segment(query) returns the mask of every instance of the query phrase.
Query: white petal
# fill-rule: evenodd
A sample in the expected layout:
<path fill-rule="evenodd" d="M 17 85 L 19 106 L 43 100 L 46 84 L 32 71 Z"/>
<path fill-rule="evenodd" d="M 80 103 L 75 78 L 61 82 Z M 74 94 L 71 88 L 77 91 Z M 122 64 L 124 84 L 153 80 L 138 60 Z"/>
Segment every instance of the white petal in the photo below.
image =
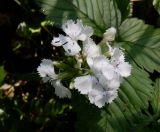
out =
<path fill-rule="evenodd" d="M 105 63 L 104 65 L 103 63 L 102 72 L 102 73 L 107 80 L 110 80 L 116 76 L 115 74 L 114 67 L 109 63 Z"/>
<path fill-rule="evenodd" d="M 39 74 L 42 78 L 45 77 L 49 77 L 53 79 L 56 79 L 57 77 L 57 75 L 55 73 L 53 64 L 52 60 L 47 59 L 43 59 L 40 65 L 37 69 L 37 70 Z"/>
<path fill-rule="evenodd" d="M 92 70 L 93 64 L 94 62 L 92 57 L 87 57 L 86 59 L 87 63 Z"/>
<path fill-rule="evenodd" d="M 99 82 L 103 87 L 103 88 L 107 90 L 114 89 L 118 89 L 119 88 L 122 81 L 122 77 L 118 75 L 113 78 L 110 80 L 107 79 L 102 75 L 98 77 Z"/>
<path fill-rule="evenodd" d="M 101 69 L 102 69 L 104 62 L 105 64 L 107 60 L 106 60 L 105 56 L 101 55 L 101 56 L 94 57 L 93 60 L 93 66 L 91 68 L 95 74 L 101 73 Z"/>
<path fill-rule="evenodd" d="M 61 46 L 67 42 L 67 41 L 65 37 L 66 36 L 60 35 L 58 36 L 60 37 L 54 37 L 52 41 L 51 40 L 51 44 L 54 46 L 58 46 L 56 47 Z"/>
<path fill-rule="evenodd" d="M 77 22 L 76 22 L 72 20 L 68 20 L 67 22 L 62 25 L 62 28 L 65 33 L 74 40 L 78 40 L 78 37 L 83 29 L 83 25 L 81 20 L 77 20 Z"/>
<path fill-rule="evenodd" d="M 90 103 L 94 104 L 100 108 L 104 106 L 105 104 L 105 97 L 103 93 L 103 91 L 100 91 L 97 89 L 98 90 L 94 89 L 91 91 L 90 91 L 88 95 Z"/>
<path fill-rule="evenodd" d="M 111 79 L 115 76 L 114 67 L 109 63 L 108 59 L 105 58 L 105 56 L 101 55 L 93 58 L 87 58 L 87 62 L 90 67 L 94 73 L 96 75 L 94 76 L 100 77 L 98 76 L 105 75 L 103 76 L 107 79 Z"/>
<path fill-rule="evenodd" d="M 68 55 L 74 55 L 78 54 L 81 50 L 81 49 L 77 42 L 72 40 L 71 38 L 67 37 L 66 38 L 67 43 L 66 41 L 66 43 L 62 45 L 64 49 Z"/>
<path fill-rule="evenodd" d="M 98 44 L 97 46 L 93 41 L 92 39 L 86 39 L 88 40 L 84 41 L 83 46 L 83 54 L 88 57 L 95 57 L 101 55 L 101 50 Z"/>
<path fill-rule="evenodd" d="M 111 80 L 106 81 L 108 88 L 109 89 L 118 89 L 119 88 L 122 81 L 123 80 L 121 76 L 118 76 L 116 77 Z"/>
<path fill-rule="evenodd" d="M 110 27 L 112 28 L 107 29 L 105 33 L 104 32 L 104 36 L 103 36 L 105 41 L 114 41 L 116 33 L 116 29 L 114 27 Z"/>
<path fill-rule="evenodd" d="M 89 37 L 93 35 L 93 29 L 91 27 L 87 26 L 85 26 L 81 32 L 78 37 L 78 40 L 84 41 L 88 39 Z"/>
<path fill-rule="evenodd" d="M 122 52 L 123 51 L 118 48 L 113 48 L 113 52 L 112 55 L 113 53 L 112 58 L 121 62 L 124 61 L 124 53 Z"/>
<path fill-rule="evenodd" d="M 111 91 L 106 91 L 106 95 L 107 99 L 106 98 L 106 103 L 112 103 L 114 99 L 118 96 L 118 94 L 117 90 L 109 90 Z"/>
<path fill-rule="evenodd" d="M 63 84 L 59 81 L 61 80 L 55 80 L 57 81 L 53 81 L 50 83 L 54 86 L 55 90 L 55 94 L 60 98 L 71 98 L 71 94 L 70 90 L 63 86 Z"/>
<path fill-rule="evenodd" d="M 118 68 L 119 72 L 121 76 L 126 77 L 128 77 L 131 73 L 131 66 L 128 62 L 124 62 L 120 64 L 119 63 Z"/>
<path fill-rule="evenodd" d="M 77 88 L 79 92 L 80 91 L 81 94 L 88 94 L 88 93 L 92 88 L 92 77 L 89 75 L 86 76 L 76 77 L 77 78 L 73 81 L 76 83 L 74 83 L 76 90 Z"/>

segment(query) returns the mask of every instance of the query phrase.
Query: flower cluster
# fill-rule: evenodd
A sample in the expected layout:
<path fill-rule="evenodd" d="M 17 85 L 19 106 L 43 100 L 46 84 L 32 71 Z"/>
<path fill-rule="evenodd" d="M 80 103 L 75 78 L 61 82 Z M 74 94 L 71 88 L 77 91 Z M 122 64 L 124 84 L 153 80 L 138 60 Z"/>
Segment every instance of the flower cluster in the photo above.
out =
<path fill-rule="evenodd" d="M 71 56 L 75 58 L 77 64 L 73 66 L 73 68 L 79 70 L 81 74 L 77 74 L 77 76 L 72 78 L 69 83 L 74 83 L 74 88 L 78 90 L 82 94 L 87 96 L 90 102 L 90 103 L 94 104 L 100 108 L 104 106 L 105 104 L 110 103 L 118 96 L 118 89 L 123 80 L 123 77 L 128 77 L 131 73 L 131 65 L 125 61 L 125 56 L 122 49 L 118 47 L 111 47 L 111 43 L 115 40 L 116 33 L 116 29 L 113 27 L 109 28 L 104 34 L 102 41 L 107 49 L 106 53 L 102 52 L 101 46 L 96 44 L 91 38 L 93 34 L 93 29 L 88 26 L 84 26 L 81 20 L 73 21 L 74 20 L 69 20 L 61 26 L 66 35 L 59 35 L 58 37 L 54 37 L 51 43 L 54 46 L 62 46 L 65 52 L 66 57 Z M 55 62 L 48 59 L 43 59 L 40 65 L 37 69 L 39 74 L 42 78 L 44 82 L 50 82 L 55 89 L 55 94 L 61 98 L 67 97 L 70 98 L 71 94 L 70 90 L 63 85 L 61 81 L 60 75 L 55 73 L 54 67 L 56 64 Z"/>

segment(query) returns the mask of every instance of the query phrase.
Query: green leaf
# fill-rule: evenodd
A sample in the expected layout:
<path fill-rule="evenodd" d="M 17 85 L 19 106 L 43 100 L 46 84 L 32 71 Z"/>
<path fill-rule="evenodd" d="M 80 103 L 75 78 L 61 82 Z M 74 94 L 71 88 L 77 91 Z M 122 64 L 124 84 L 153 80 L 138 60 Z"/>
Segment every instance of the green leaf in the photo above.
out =
<path fill-rule="evenodd" d="M 140 67 L 145 69 L 149 71 L 149 72 L 153 72 L 155 70 L 160 71 L 160 48 L 160 38 L 159 33 L 160 35 L 160 29 L 155 29 L 151 26 L 144 24 L 144 22 L 140 20 L 133 18 L 131 19 L 126 19 L 122 24 L 120 27 L 119 32 L 119 37 L 120 41 L 124 42 L 123 45 L 126 50 L 126 51 L 128 54 L 132 59 L 132 61 L 136 62 Z"/>
<path fill-rule="evenodd" d="M 0 66 L 0 85 L 1 85 L 6 75 L 6 73 L 3 66 Z"/>
<path fill-rule="evenodd" d="M 147 77 L 149 77 L 148 73 L 140 69 L 135 66 L 133 66 L 132 75 L 124 81 L 120 89 L 119 90 L 118 96 L 113 103 L 110 104 L 101 109 L 99 109 L 95 106 L 89 103 L 89 101 L 80 95 L 79 96 L 74 94 L 73 93 L 74 96 L 72 100 L 73 102 L 73 108 L 77 113 L 78 120 L 76 125 L 77 129 L 78 132 L 89 132 L 87 131 L 94 132 L 105 132 L 107 131 L 112 132 L 119 131 L 117 132 L 131 131 L 135 131 L 140 128 L 135 127 L 137 126 L 140 127 L 140 125 L 138 124 L 144 123 L 145 119 L 147 122 L 145 114 L 144 116 L 141 111 L 143 109 L 147 109 L 148 107 L 148 101 L 151 100 L 153 87 L 152 89 L 152 81 Z"/>
<path fill-rule="evenodd" d="M 130 0 L 116 0 L 117 5 L 119 9 L 121 12 L 122 18 L 123 20 L 129 16 L 130 12 L 130 7 L 131 9 L 130 4 Z"/>
<path fill-rule="evenodd" d="M 106 29 L 112 26 L 117 27 L 120 25 L 121 20 L 121 16 L 120 12 L 117 7 L 115 0 L 37 0 L 37 2 L 40 6 L 41 7 L 43 12 L 47 15 L 48 18 L 54 21 L 56 25 L 60 25 L 61 26 L 66 20 L 71 19 L 75 19 L 79 18 L 82 19 L 85 24 L 88 25 L 92 26 L 95 32 L 95 34 L 99 36 L 103 34 Z"/>
<path fill-rule="evenodd" d="M 156 113 L 160 113 L 160 78 L 156 80 L 154 87 L 154 94 L 153 92 L 154 97 L 153 95 L 152 106 L 155 114 Z"/>

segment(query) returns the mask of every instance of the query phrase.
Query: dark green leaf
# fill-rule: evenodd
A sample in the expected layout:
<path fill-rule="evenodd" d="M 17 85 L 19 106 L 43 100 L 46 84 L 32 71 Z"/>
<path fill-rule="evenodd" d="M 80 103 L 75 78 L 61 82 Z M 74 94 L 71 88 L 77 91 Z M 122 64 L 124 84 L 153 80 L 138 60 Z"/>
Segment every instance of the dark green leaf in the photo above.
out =
<path fill-rule="evenodd" d="M 160 113 L 160 78 L 158 79 L 157 79 L 154 86 L 155 87 L 154 91 L 154 95 L 153 93 L 154 97 L 153 95 L 152 106 L 155 113 Z"/>
<path fill-rule="evenodd" d="M 123 20 L 128 17 L 128 16 L 130 13 L 130 7 L 131 9 L 130 4 L 130 0 L 116 0 L 117 4 L 118 7 L 121 12 L 122 18 Z"/>

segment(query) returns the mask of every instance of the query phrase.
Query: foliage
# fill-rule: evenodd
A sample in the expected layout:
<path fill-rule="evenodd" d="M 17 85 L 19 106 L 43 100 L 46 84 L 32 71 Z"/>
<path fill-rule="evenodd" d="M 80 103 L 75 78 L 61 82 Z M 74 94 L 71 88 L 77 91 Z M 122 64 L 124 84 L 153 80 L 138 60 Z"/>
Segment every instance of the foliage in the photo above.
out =
<path fill-rule="evenodd" d="M 160 126 L 159 122 L 160 118 L 160 105 L 159 101 L 160 93 L 160 79 L 156 79 L 160 71 L 160 35 L 160 29 L 147 24 L 142 20 L 135 18 L 129 18 L 130 10 L 130 0 L 36 0 L 36 3 L 20 0 L 20 7 L 27 11 L 25 20 L 26 26 L 25 30 L 21 30 L 17 29 L 11 43 L 12 54 L 11 54 L 16 61 L 11 63 L 16 67 L 8 67 L 8 61 L 3 61 L 2 66 L 0 66 L 0 84 L 1 88 L 0 93 L 0 108 L 4 111 L 0 116 L 0 131 L 21 131 L 22 129 L 25 131 L 62 131 L 95 132 L 116 131 L 120 132 L 127 131 L 143 131 L 144 129 L 147 131 L 160 131 Z M 72 96 L 71 100 L 65 99 L 59 99 L 54 95 L 54 91 L 49 83 L 46 85 L 42 84 L 36 72 L 36 68 L 39 64 L 42 58 L 58 58 L 62 57 L 60 48 L 52 49 L 50 45 L 53 36 L 56 36 L 60 33 L 64 34 L 59 28 L 66 20 L 71 19 L 75 20 L 78 19 L 82 19 L 85 24 L 93 27 L 95 33 L 93 39 L 98 43 L 106 29 L 112 26 L 116 27 L 118 31 L 116 36 L 115 45 L 121 46 L 125 49 L 125 53 L 128 61 L 133 65 L 131 77 L 125 79 L 118 92 L 118 98 L 112 103 L 100 109 L 95 106 L 90 104 L 87 99 L 76 91 L 72 89 Z M 160 2 L 155 0 L 154 5 L 158 12 L 160 9 L 159 4 Z M 23 62 L 17 60 L 17 58 L 22 58 Z M 47 19 L 44 19 L 43 13 L 46 15 Z M 36 13 L 31 11 L 33 7 Z M 65 67 L 65 65 L 60 65 L 60 67 Z M 33 19 L 29 19 L 31 15 Z M 73 63 L 68 60 L 68 63 Z M 74 72 L 70 71 L 71 75 Z"/>

